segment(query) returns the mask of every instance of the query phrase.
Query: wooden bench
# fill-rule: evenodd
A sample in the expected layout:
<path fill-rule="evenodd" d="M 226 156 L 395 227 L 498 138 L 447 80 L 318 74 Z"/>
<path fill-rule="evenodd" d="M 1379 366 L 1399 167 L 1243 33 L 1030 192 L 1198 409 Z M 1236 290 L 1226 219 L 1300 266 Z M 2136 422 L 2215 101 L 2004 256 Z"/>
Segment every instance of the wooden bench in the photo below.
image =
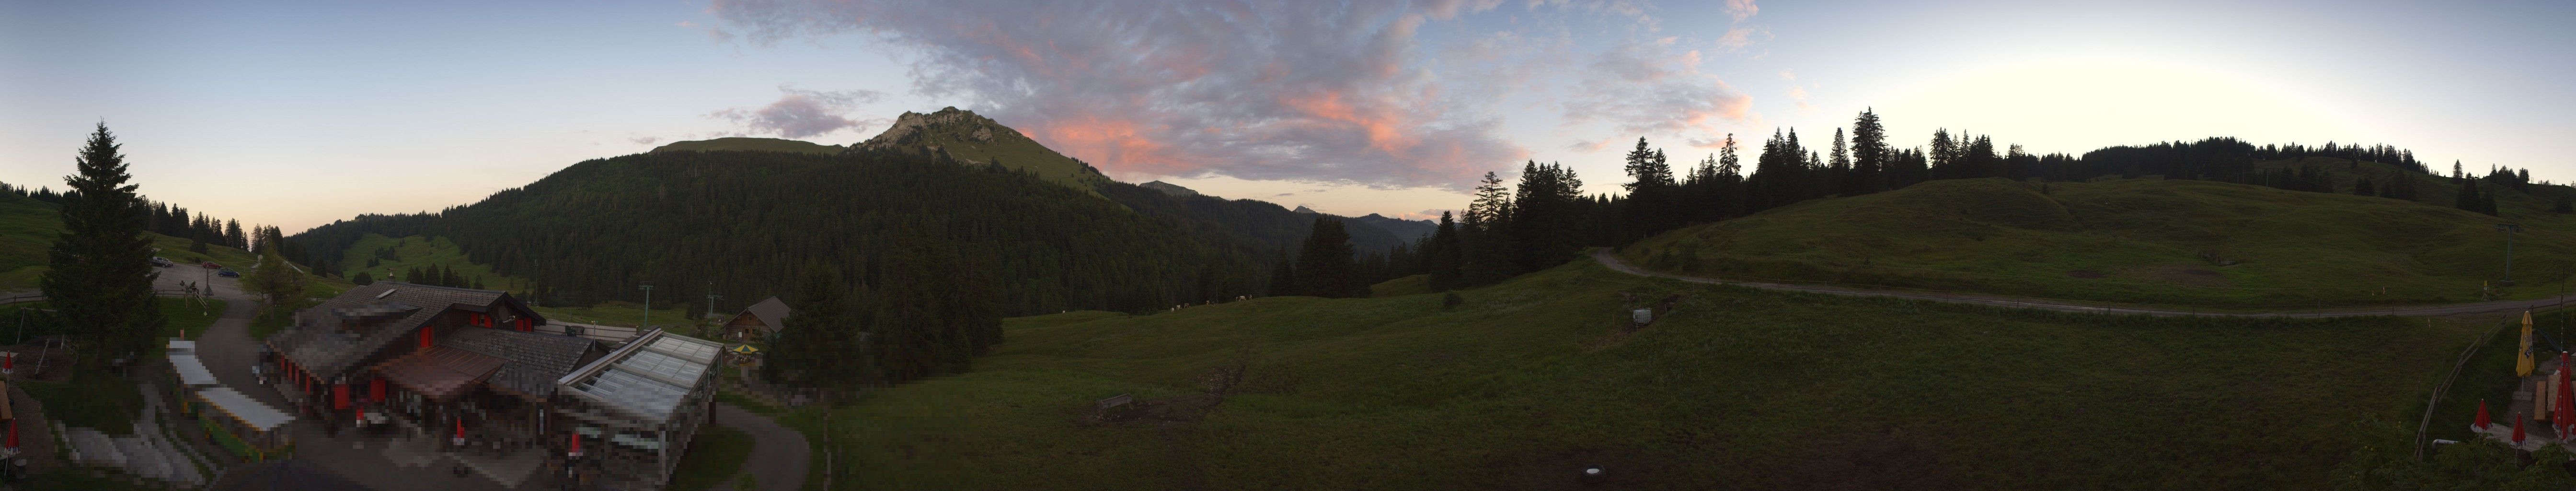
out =
<path fill-rule="evenodd" d="M 1108 398 L 1102 399 L 1096 402 L 1096 410 L 1101 414 L 1106 415 L 1116 408 L 1127 405 L 1131 402 L 1133 398 L 1131 394 L 1121 394 Z"/>

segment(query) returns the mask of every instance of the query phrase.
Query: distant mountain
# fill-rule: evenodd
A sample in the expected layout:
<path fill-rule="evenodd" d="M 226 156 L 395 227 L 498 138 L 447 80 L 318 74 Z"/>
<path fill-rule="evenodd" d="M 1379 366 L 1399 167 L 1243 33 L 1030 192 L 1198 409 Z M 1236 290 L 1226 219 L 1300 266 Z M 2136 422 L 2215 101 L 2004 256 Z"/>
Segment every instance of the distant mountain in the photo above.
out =
<path fill-rule="evenodd" d="M 1321 213 L 1306 206 L 1301 205 L 1296 207 L 1292 210 L 1294 213 L 1307 214 L 1318 214 Z"/>
<path fill-rule="evenodd" d="M 1157 190 L 1175 196 L 1199 196 L 1200 193 L 1185 187 L 1173 184 L 1167 183 L 1158 180 L 1140 184 L 1139 186 Z"/>
<path fill-rule="evenodd" d="M 838 145 L 825 145 L 795 140 L 747 137 L 729 137 L 706 140 L 678 141 L 655 148 L 650 152 L 696 151 L 759 151 L 816 154 L 830 155 L 839 153 L 847 149 Z"/>
<path fill-rule="evenodd" d="M 658 299 L 717 294 L 744 300 L 780 294 L 815 264 L 839 267 L 852 282 L 871 284 L 888 261 L 909 261 L 915 246 L 954 252 L 988 268 L 1002 288 L 1001 308 L 1015 315 L 1075 309 L 1132 311 L 1261 292 L 1272 260 L 1303 241 L 1315 219 L 1268 202 L 1207 197 L 1167 183 L 1123 184 L 972 112 L 952 108 L 929 114 L 907 113 L 883 134 L 839 152 L 778 151 L 786 140 L 745 139 L 581 162 L 523 187 L 504 190 L 476 203 L 427 214 L 367 215 L 290 236 L 323 271 L 349 270 L 369 256 L 350 252 L 371 234 L 397 239 L 416 236 L 446 238 L 471 261 L 501 276 L 520 279 L 558 306 L 635 299 L 637 282 L 656 281 Z M 1347 221 L 1355 251 L 1380 256 L 1410 240 L 1364 221 Z"/>
<path fill-rule="evenodd" d="M 1370 225 L 1389 232 L 1401 239 L 1412 241 L 1431 234 L 1437 229 L 1437 223 L 1430 220 L 1405 220 L 1387 217 L 1373 213 L 1368 215 L 1351 219 L 1354 221 Z"/>
<path fill-rule="evenodd" d="M 906 112 L 878 136 L 851 146 L 845 153 L 884 151 L 930 156 L 939 155 L 960 163 L 985 165 L 1021 172 L 1107 198 L 1132 209 L 1178 223 L 1190 224 L 1208 232 L 1229 235 L 1231 240 L 1247 247 L 1293 247 L 1311 229 L 1311 218 L 1289 218 L 1278 205 L 1252 200 L 1227 200 L 1159 181 L 1133 185 L 1109 179 L 1090 165 L 1061 154 L 996 121 L 970 111 L 949 107 L 927 114 Z M 1355 249 L 1364 253 L 1382 253 L 1410 240 L 1363 222 L 1349 227 Z M 1119 187 L 1151 190 L 1152 194 L 1115 192 Z"/>

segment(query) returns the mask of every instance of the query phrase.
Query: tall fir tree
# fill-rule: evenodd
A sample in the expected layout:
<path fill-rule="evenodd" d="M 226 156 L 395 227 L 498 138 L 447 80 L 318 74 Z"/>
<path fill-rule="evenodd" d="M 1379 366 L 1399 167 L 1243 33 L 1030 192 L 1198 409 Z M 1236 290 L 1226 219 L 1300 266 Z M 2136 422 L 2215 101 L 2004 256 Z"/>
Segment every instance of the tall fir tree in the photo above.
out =
<path fill-rule="evenodd" d="M 153 295 L 153 281 L 159 276 L 151 265 L 151 239 L 145 235 L 146 210 L 124 162 L 121 147 L 103 122 L 98 124 L 76 159 L 77 174 L 65 177 L 69 190 L 59 211 L 63 229 L 49 252 L 49 269 L 39 278 L 42 289 L 66 324 L 83 328 L 76 335 L 111 354 L 122 355 L 146 350 L 167 322 Z M 111 357 L 92 357 L 93 362 Z"/>
<path fill-rule="evenodd" d="M 1670 204 L 1670 191 L 1675 188 L 1673 173 L 1664 154 L 1659 150 L 1650 150 L 1646 139 L 1640 138 L 1634 150 L 1627 154 L 1623 168 L 1632 181 L 1621 186 L 1630 193 L 1626 201 L 1623 220 L 1625 240 L 1632 240 L 1658 233 L 1668 228 L 1673 214 Z"/>
<path fill-rule="evenodd" d="M 1319 217 L 1314 220 L 1313 230 L 1305 240 L 1298 257 L 1295 274 L 1300 289 L 1307 295 L 1331 298 L 1367 297 L 1369 285 L 1362 282 L 1354 252 L 1349 242 L 1350 238 L 1342 221 L 1332 218 Z"/>
<path fill-rule="evenodd" d="M 862 329 L 859 318 L 851 307 L 852 298 L 837 269 L 818 263 L 808 265 L 796 289 L 787 299 L 792 315 L 787 316 L 777 334 L 778 338 L 761 369 L 762 376 L 769 381 L 800 387 L 846 387 L 860 381 L 858 368 L 862 352 L 856 342 L 857 333 Z"/>
<path fill-rule="evenodd" d="M 1267 295 L 1272 296 L 1300 295 L 1296 280 L 1296 272 L 1293 261 L 1283 248 L 1273 262 L 1273 267 L 1269 280 Z"/>
<path fill-rule="evenodd" d="M 1491 284 L 1517 274 L 1514 253 L 1518 247 L 1514 245 L 1511 226 L 1513 205 L 1511 191 L 1497 174 L 1489 170 L 1474 189 L 1473 197 L 1460 228 L 1462 256 L 1462 286 L 1477 286 Z"/>
<path fill-rule="evenodd" d="M 1431 291 L 1446 291 L 1460 287 L 1464 272 L 1462 268 L 1464 261 L 1458 230 L 1451 213 L 1444 211 L 1434 232 L 1425 243 L 1424 251 L 1427 279 Z"/>
<path fill-rule="evenodd" d="M 1846 140 L 1844 131 L 1840 128 L 1836 128 L 1830 149 L 1830 180 L 1834 182 L 1833 192 L 1846 196 L 1855 196 L 1861 194 L 1857 179 L 1853 178 L 1854 173 L 1853 163 Z"/>
<path fill-rule="evenodd" d="M 1874 193 L 1888 189 L 1888 180 L 1885 174 L 1891 150 L 1888 146 L 1883 125 L 1873 109 L 1866 109 L 1855 118 L 1852 129 L 1853 138 L 1852 147 L 1855 181 L 1860 194 Z"/>

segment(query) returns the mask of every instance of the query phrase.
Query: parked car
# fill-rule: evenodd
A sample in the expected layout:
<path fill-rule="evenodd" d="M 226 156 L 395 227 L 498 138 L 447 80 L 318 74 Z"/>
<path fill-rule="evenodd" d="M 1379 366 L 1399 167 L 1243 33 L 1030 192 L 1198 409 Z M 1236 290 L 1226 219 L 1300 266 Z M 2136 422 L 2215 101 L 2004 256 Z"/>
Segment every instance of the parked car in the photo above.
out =
<path fill-rule="evenodd" d="M 232 278 L 236 278 L 241 276 L 239 272 L 226 268 L 225 269 L 221 269 L 215 274 L 218 276 Z"/>
<path fill-rule="evenodd" d="M 152 264 L 157 267 L 174 267 L 175 263 L 163 257 L 154 257 L 150 260 Z"/>
<path fill-rule="evenodd" d="M 216 263 L 211 261 L 206 261 L 201 263 L 201 266 L 207 269 L 221 269 L 222 265 Z"/>

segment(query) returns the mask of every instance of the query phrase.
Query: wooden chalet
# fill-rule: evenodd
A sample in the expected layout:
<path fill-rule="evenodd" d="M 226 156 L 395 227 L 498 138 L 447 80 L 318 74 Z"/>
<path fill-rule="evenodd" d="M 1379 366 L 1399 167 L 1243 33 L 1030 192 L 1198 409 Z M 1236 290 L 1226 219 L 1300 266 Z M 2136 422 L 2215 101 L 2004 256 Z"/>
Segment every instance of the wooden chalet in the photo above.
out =
<path fill-rule="evenodd" d="M 727 321 L 723 332 L 729 337 L 736 340 L 747 341 L 778 333 L 784 326 L 784 319 L 793 312 L 779 297 L 772 296 L 747 308 Z"/>
<path fill-rule="evenodd" d="M 357 287 L 296 315 L 296 325 L 266 341 L 276 358 L 267 362 L 280 374 L 279 383 L 299 413 L 320 418 L 329 427 L 408 427 L 416 434 L 450 437 L 465 433 L 464 443 L 497 452 L 542 446 L 550 407 L 555 404 L 555 379 L 608 353 L 607 347 L 591 339 L 532 332 L 546 320 L 507 292 L 384 282 Z"/>

